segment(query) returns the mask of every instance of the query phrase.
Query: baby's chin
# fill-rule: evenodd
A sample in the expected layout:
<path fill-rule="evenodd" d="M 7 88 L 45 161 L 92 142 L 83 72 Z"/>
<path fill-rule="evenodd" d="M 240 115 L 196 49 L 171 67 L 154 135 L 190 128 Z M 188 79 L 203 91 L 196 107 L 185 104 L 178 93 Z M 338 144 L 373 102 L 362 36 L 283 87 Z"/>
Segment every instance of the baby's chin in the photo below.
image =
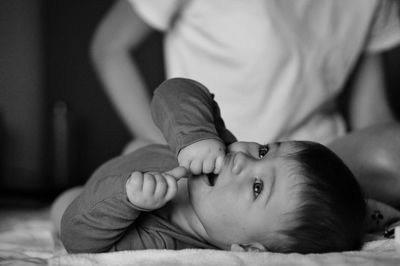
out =
<path fill-rule="evenodd" d="M 189 198 L 191 200 L 192 195 L 194 192 L 196 185 L 196 183 L 195 178 L 191 177 L 193 178 L 188 178 L 186 182 L 186 187 Z"/>
<path fill-rule="evenodd" d="M 208 193 L 212 187 L 209 186 L 206 181 L 207 177 L 204 175 L 199 175 L 201 176 L 197 176 L 187 179 L 187 189 L 190 201 L 195 202 L 196 200 L 200 200 L 202 199 L 204 195 Z"/>

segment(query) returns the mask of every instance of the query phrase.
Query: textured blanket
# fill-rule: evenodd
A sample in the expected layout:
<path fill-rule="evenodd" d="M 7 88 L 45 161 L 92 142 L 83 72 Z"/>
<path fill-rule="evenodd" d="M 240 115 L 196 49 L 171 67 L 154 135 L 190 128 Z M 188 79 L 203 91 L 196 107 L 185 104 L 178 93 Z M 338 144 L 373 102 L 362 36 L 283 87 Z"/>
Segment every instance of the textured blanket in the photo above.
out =
<path fill-rule="evenodd" d="M 48 209 L 36 211 L 19 211 L 0 213 L 0 265 L 72 265 L 76 266 L 85 265 L 107 266 L 122 265 L 222 265 L 333 265 L 400 265 L 400 245 L 392 239 L 373 240 L 365 243 L 362 251 L 351 252 L 300 255 L 302 254 L 253 253 L 192 249 L 176 251 L 172 250 L 156 250 L 130 251 L 96 254 L 85 254 L 71 255 L 66 253 L 60 241 L 53 232 L 53 228 L 48 216 Z"/>
<path fill-rule="evenodd" d="M 288 265 L 336 265 L 400 265 L 400 249 L 398 250 L 393 246 L 394 242 L 389 240 L 372 242 L 365 247 L 365 250 L 357 252 L 352 252 L 302 255 L 298 254 L 255 253 L 233 252 L 210 250 L 183 250 L 179 251 L 163 250 L 128 251 L 122 252 L 98 254 L 87 254 L 60 256 L 50 260 L 50 265 L 102 265 L 106 266 L 119 265 L 123 266 L 128 265 L 218 265 Z"/>

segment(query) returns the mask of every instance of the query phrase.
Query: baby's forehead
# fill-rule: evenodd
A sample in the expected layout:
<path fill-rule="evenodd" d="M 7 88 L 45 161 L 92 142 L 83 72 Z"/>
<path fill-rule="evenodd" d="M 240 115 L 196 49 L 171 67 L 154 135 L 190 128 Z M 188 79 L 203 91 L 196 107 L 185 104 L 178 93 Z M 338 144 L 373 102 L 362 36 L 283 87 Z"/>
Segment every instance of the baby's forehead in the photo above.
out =
<path fill-rule="evenodd" d="M 295 153 L 294 154 L 306 149 L 307 145 L 306 146 L 306 142 L 300 141 L 283 141 L 279 142 L 271 143 L 274 145 L 278 145 L 282 152 L 287 154 L 289 154 L 287 155 Z"/>
<path fill-rule="evenodd" d="M 299 161 L 291 157 L 286 159 L 285 160 L 285 171 L 280 172 L 282 176 L 278 178 L 283 178 L 287 181 L 284 182 L 284 186 L 282 189 L 283 196 L 285 200 L 296 203 L 300 203 L 303 195 L 304 190 L 308 184 L 309 179 L 307 173 Z"/>
<path fill-rule="evenodd" d="M 282 156 L 279 164 L 279 168 L 275 173 L 277 174 L 277 178 L 281 179 L 281 182 L 279 182 L 281 186 L 280 190 L 283 195 L 285 199 L 297 201 L 300 197 L 309 180 L 307 170 L 303 166 L 299 158 L 290 154 L 286 156 Z"/>

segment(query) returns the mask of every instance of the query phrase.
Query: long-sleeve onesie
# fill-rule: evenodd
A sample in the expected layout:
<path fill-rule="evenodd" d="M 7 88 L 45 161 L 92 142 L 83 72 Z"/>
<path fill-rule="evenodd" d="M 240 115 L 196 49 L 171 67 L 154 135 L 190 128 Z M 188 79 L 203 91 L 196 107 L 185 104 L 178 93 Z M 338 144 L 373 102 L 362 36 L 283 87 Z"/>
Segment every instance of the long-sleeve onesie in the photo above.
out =
<path fill-rule="evenodd" d="M 220 115 L 218 106 L 213 97 L 205 87 L 195 81 L 177 78 L 166 81 L 155 91 L 151 106 L 153 120 L 163 133 L 169 145 L 150 145 L 127 155 L 118 157 L 107 162 L 94 172 L 86 184 L 83 192 L 78 198 L 74 200 L 64 213 L 61 224 L 61 238 L 68 252 L 101 252 L 121 250 L 160 249 L 205 248 L 216 248 L 211 245 L 188 235 L 172 224 L 159 212 L 146 212 L 137 208 L 130 203 L 127 197 L 125 185 L 130 175 L 133 171 L 147 172 L 151 171 L 164 172 L 178 166 L 176 156 L 181 149 L 195 142 L 206 139 L 218 139 L 227 145 L 235 141 L 235 137 L 226 129 Z"/>

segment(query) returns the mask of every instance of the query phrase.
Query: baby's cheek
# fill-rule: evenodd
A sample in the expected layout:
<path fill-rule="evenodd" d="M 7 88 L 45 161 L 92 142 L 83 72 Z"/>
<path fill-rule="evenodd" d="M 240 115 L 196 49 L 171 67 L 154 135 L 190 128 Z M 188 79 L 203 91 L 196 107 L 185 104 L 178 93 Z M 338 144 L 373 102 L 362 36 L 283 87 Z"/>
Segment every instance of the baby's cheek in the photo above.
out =
<path fill-rule="evenodd" d="M 223 208 L 216 210 L 214 219 L 212 224 L 213 226 L 212 230 L 209 230 L 217 240 L 222 241 L 228 243 L 234 243 L 244 235 L 246 231 L 246 225 L 240 221 L 244 218 L 240 214 L 241 212 L 236 209 L 224 206 L 220 206 Z"/>

